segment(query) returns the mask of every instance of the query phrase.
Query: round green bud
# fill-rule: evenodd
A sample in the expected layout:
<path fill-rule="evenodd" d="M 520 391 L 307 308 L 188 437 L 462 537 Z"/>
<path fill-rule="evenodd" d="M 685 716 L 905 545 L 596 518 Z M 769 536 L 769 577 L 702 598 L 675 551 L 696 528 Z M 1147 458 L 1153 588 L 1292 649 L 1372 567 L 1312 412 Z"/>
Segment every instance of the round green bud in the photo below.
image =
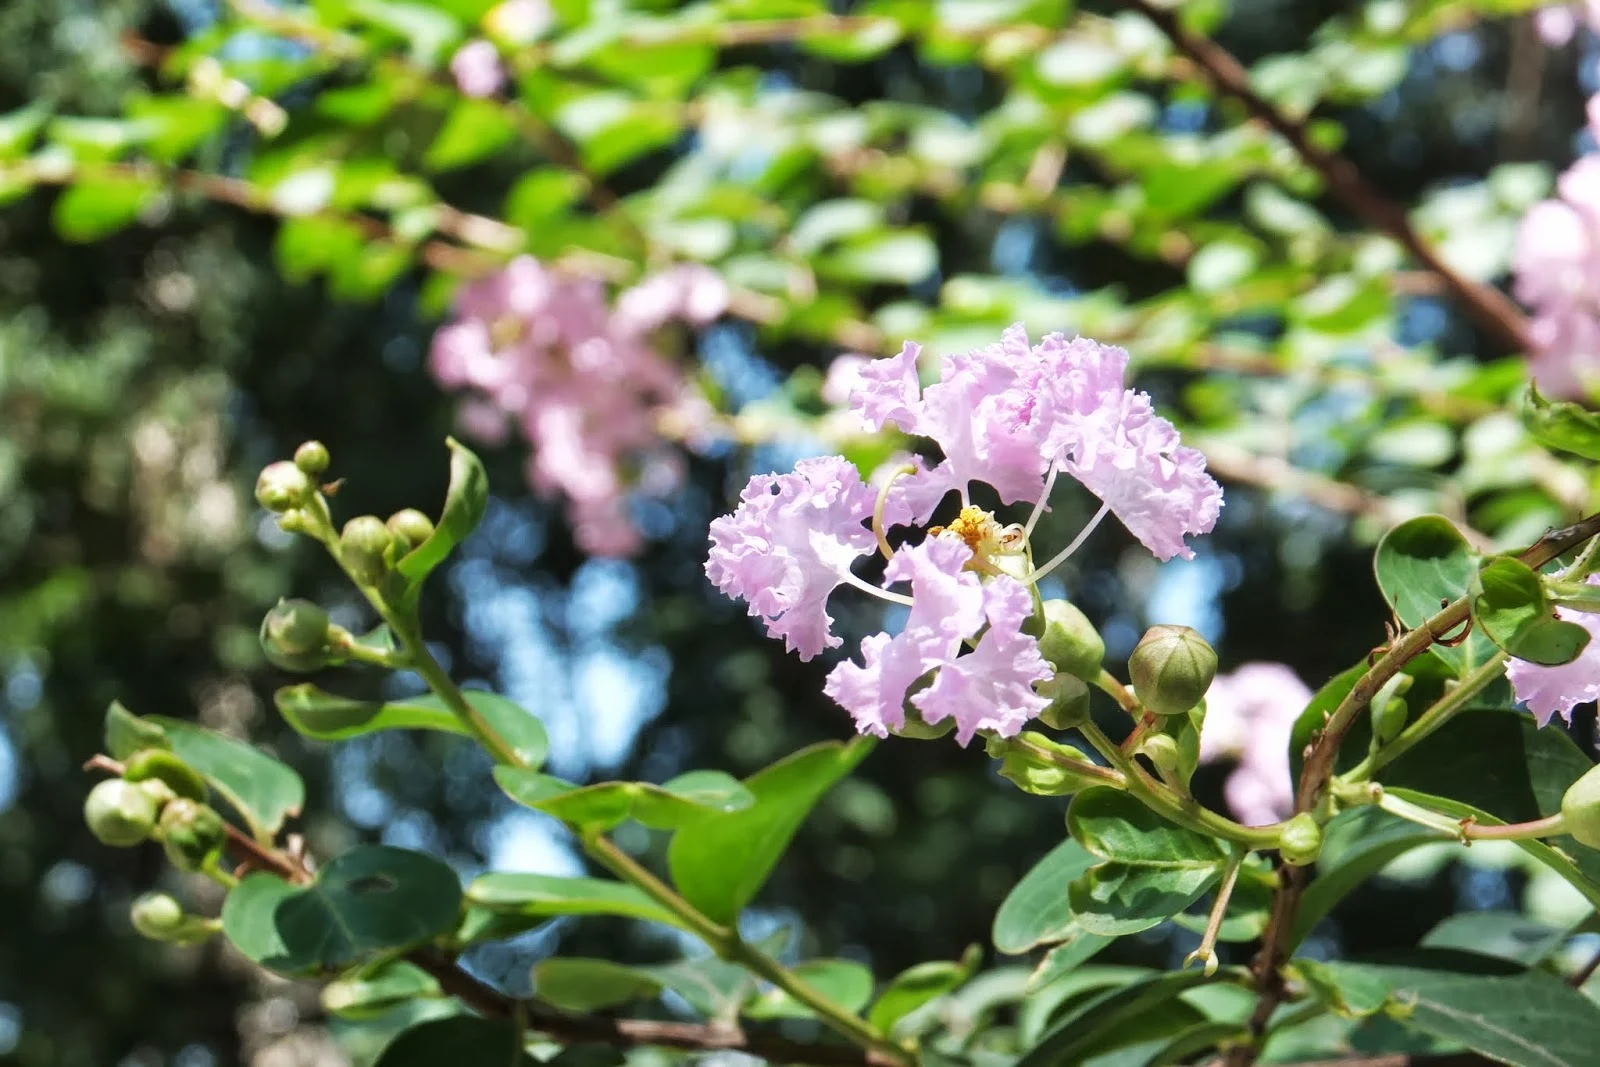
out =
<path fill-rule="evenodd" d="M 1090 695 L 1088 687 L 1082 679 L 1070 673 L 1060 672 L 1052 678 L 1036 685 L 1036 691 L 1050 700 L 1050 704 L 1038 714 L 1038 718 L 1048 726 L 1060 730 L 1075 728 L 1088 720 L 1090 716 Z"/>
<path fill-rule="evenodd" d="M 158 830 L 169 860 L 180 869 L 188 871 L 198 870 L 207 858 L 219 850 L 225 838 L 225 828 L 220 816 L 208 806 L 180 797 L 168 804 L 161 814 Z"/>
<path fill-rule="evenodd" d="M 386 570 L 385 553 L 393 542 L 393 535 L 383 521 L 372 515 L 354 517 L 345 524 L 340 537 L 340 557 L 353 576 L 362 582 L 373 583 L 382 578 Z"/>
<path fill-rule="evenodd" d="M 156 825 L 158 814 L 157 801 L 137 785 L 120 779 L 110 779 L 97 784 L 89 793 L 84 806 L 85 821 L 93 834 L 104 844 L 115 847 L 131 847 L 146 840 Z"/>
<path fill-rule="evenodd" d="M 329 664 L 328 651 L 331 633 L 329 615 L 318 605 L 305 599 L 281 599 L 263 619 L 259 634 L 261 646 L 269 662 L 283 669 L 294 671 L 316 670 Z"/>
<path fill-rule="evenodd" d="M 135 930 L 148 939 L 159 941 L 171 940 L 187 927 L 187 917 L 178 901 L 169 894 L 156 892 L 146 892 L 135 899 L 130 910 L 130 919 Z"/>
<path fill-rule="evenodd" d="M 386 525 L 405 552 L 415 548 L 431 537 L 434 531 L 434 524 L 428 516 L 419 510 L 408 508 L 397 512 L 390 516 Z"/>
<path fill-rule="evenodd" d="M 294 455 L 294 465 L 306 475 L 314 477 L 320 475 L 328 469 L 331 459 L 328 449 L 319 441 L 306 441 L 298 447 Z"/>
<path fill-rule="evenodd" d="M 1592 848 L 1600 849 L 1600 765 L 1597 765 L 1572 784 L 1563 796 L 1561 810 L 1566 832 L 1582 844 Z"/>
<path fill-rule="evenodd" d="M 1296 867 L 1309 865 L 1318 858 L 1322 845 L 1322 830 L 1313 816 L 1307 811 L 1296 815 L 1286 823 L 1280 835 L 1279 852 L 1285 863 Z"/>
<path fill-rule="evenodd" d="M 256 498 L 261 506 L 272 512 L 282 513 L 302 506 L 312 497 L 314 486 L 309 476 L 292 462 L 279 461 L 266 466 L 259 475 L 255 492 Z"/>
<path fill-rule="evenodd" d="M 1408 717 L 1408 706 L 1402 695 L 1412 686 L 1413 678 L 1401 672 L 1389 679 L 1373 698 L 1369 706 L 1369 716 L 1374 741 L 1379 745 L 1389 744 L 1404 728 Z"/>
<path fill-rule="evenodd" d="M 167 794 L 161 803 L 178 796 L 204 802 L 207 794 L 207 783 L 196 771 L 167 749 L 145 749 L 136 753 L 126 761 L 123 778 L 127 781 L 141 783 L 153 797 L 161 797 L 161 791 L 156 787 L 165 786 Z"/>
<path fill-rule="evenodd" d="M 1129 658 L 1128 667 L 1135 692 L 1145 709 L 1160 715 L 1182 715 L 1202 701 L 1216 674 L 1217 654 L 1198 632 L 1186 626 L 1158 625 L 1148 629 Z"/>
<path fill-rule="evenodd" d="M 1104 641 L 1088 618 L 1074 605 L 1063 599 L 1053 599 L 1043 603 L 1042 633 L 1038 635 L 1041 654 L 1055 669 L 1088 681 L 1098 677 L 1102 669 L 1105 651 Z"/>

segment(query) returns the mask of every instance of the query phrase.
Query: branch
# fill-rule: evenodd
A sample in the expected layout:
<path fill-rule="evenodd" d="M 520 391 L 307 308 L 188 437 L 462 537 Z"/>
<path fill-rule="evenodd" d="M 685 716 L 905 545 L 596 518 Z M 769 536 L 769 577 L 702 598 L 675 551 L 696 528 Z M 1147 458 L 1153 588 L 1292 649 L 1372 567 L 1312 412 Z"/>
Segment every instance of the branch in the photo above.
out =
<path fill-rule="evenodd" d="M 1528 351 L 1531 346 L 1526 318 L 1506 295 L 1494 287 L 1468 280 L 1447 265 L 1413 228 L 1405 212 L 1374 187 L 1347 158 L 1313 143 L 1305 124 L 1284 114 L 1252 89 L 1247 71 L 1230 53 L 1213 41 L 1184 27 L 1174 12 L 1160 8 L 1150 0 L 1123 0 L 1124 5 L 1143 14 L 1207 75 L 1217 89 L 1238 99 L 1249 112 L 1284 138 L 1308 164 L 1321 173 L 1331 193 L 1364 222 L 1393 236 L 1417 261 L 1434 274 L 1483 328 L 1514 351 Z"/>

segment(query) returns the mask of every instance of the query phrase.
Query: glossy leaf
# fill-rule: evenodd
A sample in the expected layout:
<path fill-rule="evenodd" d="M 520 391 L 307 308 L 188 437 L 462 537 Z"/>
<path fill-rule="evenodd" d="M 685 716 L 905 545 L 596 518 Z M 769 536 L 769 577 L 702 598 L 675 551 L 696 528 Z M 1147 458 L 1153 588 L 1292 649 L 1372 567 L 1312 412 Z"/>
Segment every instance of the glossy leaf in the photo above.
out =
<path fill-rule="evenodd" d="M 56 200 L 52 210 L 52 218 L 57 232 L 68 241 L 86 243 L 101 240 L 132 224 L 161 195 L 161 186 L 153 180 L 139 177 L 118 177 L 82 181 L 67 188 Z"/>
<path fill-rule="evenodd" d="M 476 455 L 451 437 L 446 442 L 451 454 L 449 483 L 443 511 L 435 525 L 434 534 L 397 562 L 396 568 L 403 577 L 414 583 L 419 582 L 444 560 L 453 549 L 476 529 L 487 507 L 488 493 L 487 473 Z"/>
<path fill-rule="evenodd" d="M 302 974 L 337 968 L 371 955 L 422 944 L 452 929 L 461 906 L 461 890 L 451 867 L 426 854 L 380 845 L 367 845 L 346 852 L 322 867 L 311 886 L 295 886 L 264 872 L 251 873 L 228 895 L 222 910 L 223 929 L 235 946 L 249 958 L 281 973 Z"/>
<path fill-rule="evenodd" d="M 1531 967 L 1541 962 L 1558 949 L 1570 934 L 1570 930 L 1554 928 L 1531 920 L 1519 913 L 1506 911 L 1462 912 L 1446 917 L 1421 940 L 1420 947 L 1442 950 L 1456 950 L 1494 957 L 1525 967 Z"/>
<path fill-rule="evenodd" d="M 1196 970 L 1154 975 L 1128 983 L 1082 1002 L 1053 1021 L 1053 1026 L 1017 1063 L 1017 1067 L 1046 1067 L 1050 1065 L 1083 1063 L 1095 1054 L 1160 1036 L 1158 1027 L 1150 1025 L 1149 1014 L 1187 990 L 1212 980 Z M 1204 1021 L 1198 1012 L 1191 1009 L 1184 1014 L 1183 1025 Z"/>
<path fill-rule="evenodd" d="M 467 1015 L 425 1021 L 404 1031 L 386 1046 L 374 1067 L 437 1067 L 441 1064 L 458 1064 L 462 1067 L 491 1064 L 499 1067 L 537 1067 L 537 1062 L 522 1049 L 523 1037 L 520 1029 L 508 1020 L 494 1020 Z"/>
<path fill-rule="evenodd" d="M 789 968 L 793 974 L 830 1002 L 852 1013 L 860 1011 L 871 999 L 874 983 L 871 969 L 854 961 L 838 959 L 806 960 Z M 771 989 L 745 1006 L 743 1014 L 754 1019 L 809 1018 L 815 1016 L 811 1009 L 778 989 Z"/>
<path fill-rule="evenodd" d="M 873 747 L 871 739 L 859 738 L 847 744 L 829 742 L 806 748 L 754 774 L 743 783 L 756 800 L 750 808 L 702 819 L 676 833 L 669 847 L 668 860 L 674 884 L 689 901 L 716 922 L 731 923 L 761 888 L 808 813 L 834 783 L 848 774 Z"/>
<path fill-rule="evenodd" d="M 423 164 L 432 171 L 445 171 L 469 165 L 487 158 L 515 139 L 517 130 L 504 108 L 486 100 L 462 98 L 457 100 L 423 156 Z"/>
<path fill-rule="evenodd" d="M 1472 589 L 1472 616 L 1483 632 L 1508 654 L 1531 662 L 1548 665 L 1559 665 L 1572 662 L 1588 643 L 1590 636 L 1585 628 L 1575 623 L 1556 619 L 1539 574 L 1519 560 L 1503 556 L 1483 561 Z"/>
<path fill-rule="evenodd" d="M 1288 941 L 1291 947 L 1298 945 L 1346 896 L 1396 858 L 1416 846 L 1438 842 L 1440 835 L 1375 808 L 1359 808 L 1339 814 L 1325 828 L 1323 850 L 1316 865 L 1316 875 L 1303 892 Z"/>
<path fill-rule="evenodd" d="M 389 729 L 424 729 L 471 736 L 471 732 L 437 695 L 429 694 L 383 703 L 355 700 L 337 696 L 306 682 L 277 690 L 274 703 L 287 722 L 301 734 L 322 741 L 336 741 Z M 541 720 L 507 698 L 482 690 L 464 690 L 465 699 L 505 738 L 530 768 L 541 767 L 548 751 L 548 739 Z"/>
<path fill-rule="evenodd" d="M 1548 400 L 1538 392 L 1536 385 L 1529 383 L 1522 410 L 1522 422 L 1532 437 L 1547 447 L 1593 460 L 1600 460 L 1600 415 L 1572 402 Z"/>
<path fill-rule="evenodd" d="M 436 998 L 444 996 L 438 983 L 429 973 L 402 959 L 381 964 L 372 972 L 342 978 L 324 987 L 321 996 L 322 1005 L 329 1013 L 351 1020 L 368 1018 L 381 1013 L 400 1003 L 420 998 Z"/>
<path fill-rule="evenodd" d="M 1075 970 L 1116 939 L 1089 933 L 1074 923 L 1067 937 L 1048 951 L 1028 980 L 1029 992 L 1040 989 Z"/>
<path fill-rule="evenodd" d="M 491 872 L 475 879 L 466 889 L 466 898 L 471 903 L 494 911 L 534 917 L 552 917 L 564 915 L 611 915 L 673 925 L 679 925 L 676 917 L 636 887 L 607 879 L 576 877 L 572 878 L 521 872 Z"/>
<path fill-rule="evenodd" d="M 147 748 L 157 748 L 170 749 L 171 745 L 161 727 L 134 714 L 117 701 L 113 701 L 107 709 L 104 721 L 103 740 L 107 754 L 118 760 L 126 760 L 137 752 Z"/>
<path fill-rule="evenodd" d="M 649 783 L 609 782 L 576 788 L 560 779 L 519 768 L 497 767 L 494 772 L 496 781 L 512 800 L 548 814 L 572 825 L 595 830 L 608 830 L 631 818 L 655 829 L 680 829 L 717 814 L 736 812 L 750 808 L 756 799 L 744 785 L 722 772 L 704 771 L 691 772 L 658 786 Z"/>
<path fill-rule="evenodd" d="M 564 957 L 550 957 L 533 966 L 534 993 L 541 999 L 569 1011 L 588 1012 L 612 1007 L 635 1000 L 653 998 L 661 991 L 661 983 L 646 972 L 608 960 Z"/>
<path fill-rule="evenodd" d="M 1037 946 L 1067 939 L 1079 932 L 1062 888 L 1089 870 L 1097 861 L 1081 844 L 1069 838 L 1046 854 L 1011 890 L 996 913 L 992 930 L 992 940 L 997 950 L 1009 954 L 1021 954 Z"/>
<path fill-rule="evenodd" d="M 1374 568 L 1380 589 L 1402 624 L 1410 629 L 1418 626 L 1440 611 L 1443 604 L 1466 595 L 1477 570 L 1477 557 L 1464 537 L 1449 520 L 1437 515 L 1424 515 L 1403 522 L 1386 533 L 1380 541 L 1374 557 Z M 1464 664 L 1481 662 L 1487 655 L 1487 641 L 1473 634 L 1462 645 L 1451 647 L 1435 644 L 1430 651 L 1459 671 Z"/>
<path fill-rule="evenodd" d="M 1125 792 L 1107 787 L 1096 787 L 1079 792 L 1068 809 L 1067 822 L 1071 837 L 1096 856 L 1130 865 L 1163 868 L 1214 868 L 1227 862 L 1231 851 L 1223 842 L 1171 823 Z"/>
<path fill-rule="evenodd" d="M 165 734 L 174 753 L 202 776 L 245 820 L 258 838 L 267 839 L 279 832 L 287 818 L 300 814 L 305 798 L 304 785 L 299 775 L 291 768 L 253 746 L 188 722 L 159 716 L 146 716 L 145 721 L 159 727 Z"/>
<path fill-rule="evenodd" d="M 1222 864 L 1157 866 L 1110 861 L 1101 864 L 1072 882 L 1068 888 L 1068 901 L 1080 926 L 1091 933 L 1114 937 L 1138 932 L 1155 926 L 1187 908 L 1221 878 Z"/>
<path fill-rule="evenodd" d="M 867 1015 L 868 1022 L 882 1033 L 889 1034 L 898 1021 L 924 1005 L 958 988 L 968 980 L 982 959 L 981 950 L 975 945 L 969 948 L 962 961 L 930 961 L 912 966 L 893 978 L 886 989 L 877 997 Z"/>

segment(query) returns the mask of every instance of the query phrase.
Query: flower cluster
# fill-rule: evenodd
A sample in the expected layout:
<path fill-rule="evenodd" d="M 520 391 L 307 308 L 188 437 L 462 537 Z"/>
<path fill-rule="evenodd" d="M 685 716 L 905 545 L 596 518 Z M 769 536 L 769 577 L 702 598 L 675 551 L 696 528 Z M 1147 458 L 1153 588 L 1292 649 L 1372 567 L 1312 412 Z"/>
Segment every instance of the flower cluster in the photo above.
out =
<path fill-rule="evenodd" d="M 1513 255 L 1516 297 L 1533 310 L 1531 370 L 1541 390 L 1556 397 L 1581 398 L 1600 380 L 1600 303 L 1595 296 L 1595 279 L 1600 276 L 1600 153 L 1581 157 L 1557 180 L 1557 197 L 1537 203 L 1522 219 Z M 1588 105 L 1590 132 L 1600 138 L 1600 99 L 1596 97 Z"/>
<path fill-rule="evenodd" d="M 1535 716 L 1540 726 L 1548 725 L 1558 713 L 1570 723 L 1573 709 L 1583 703 L 1600 700 L 1600 615 L 1557 606 L 1555 614 L 1561 620 L 1579 624 L 1590 633 L 1591 640 L 1573 661 L 1559 666 L 1546 666 L 1514 658 L 1508 661 L 1506 674 L 1517 700 L 1525 704 Z M 1600 573 L 1588 577 L 1587 584 L 1600 585 Z"/>
<path fill-rule="evenodd" d="M 1294 722 L 1313 694 L 1288 665 L 1270 662 L 1251 662 L 1216 678 L 1206 696 L 1206 710 L 1200 737 L 1200 759 L 1203 764 L 1228 759 L 1238 761 L 1225 786 L 1225 796 L 1233 812 L 1247 825 L 1267 825 L 1288 817 L 1294 810 L 1294 793 L 1288 757 Z"/>
<path fill-rule="evenodd" d="M 727 289 L 717 273 L 699 265 L 679 266 L 652 277 L 612 301 L 600 281 L 568 277 L 524 255 L 494 275 L 466 285 L 457 298 L 454 321 L 435 334 L 430 357 L 431 371 L 443 385 L 472 392 L 460 415 L 467 432 L 483 440 L 502 438 L 509 418 L 533 446 L 527 474 L 535 491 L 566 498 L 578 545 L 594 555 L 625 555 L 637 550 L 638 534 L 628 513 L 627 494 L 632 485 L 661 494 L 677 484 L 679 457 L 658 437 L 656 420 L 663 409 L 679 402 L 685 391 L 682 374 L 654 347 L 652 333 L 673 319 L 701 325 L 719 316 L 726 307 Z"/>
<path fill-rule="evenodd" d="M 911 608 L 903 631 L 864 638 L 859 662 L 841 662 L 828 677 L 826 691 L 852 715 L 859 731 L 882 736 L 905 725 L 908 702 L 928 725 L 952 722 L 963 745 L 980 731 L 1011 737 L 1049 702 L 1033 688 L 1054 673 L 1022 626 L 1033 613 L 1033 585 L 1060 563 L 1107 513 L 1115 514 L 1159 559 L 1193 555 L 1184 538 L 1210 531 L 1219 516 L 1222 494 L 1197 451 L 1180 445 L 1173 425 L 1154 414 L 1149 396 L 1125 387 L 1126 351 L 1053 333 L 1032 346 L 1021 325 L 1007 329 L 999 343 L 943 360 L 939 380 L 923 389 L 919 375 L 920 346 L 908 342 L 898 356 L 840 367 L 851 409 L 874 431 L 891 424 L 935 443 L 943 458 L 931 467 L 919 459 L 884 470 L 869 486 L 850 462 L 837 456 L 802 461 L 791 474 L 752 477 L 735 512 L 711 523 L 707 575 L 725 594 L 747 602 L 750 612 L 805 660 L 841 644 L 826 606 L 833 590 L 843 583 Z M 1061 471 L 1098 495 L 1104 506 L 1077 539 L 1043 565 L 1035 566 L 1030 538 Z M 960 495 L 961 512 L 948 526 L 930 528 L 921 543 L 890 548 L 888 527 L 925 525 L 950 494 Z M 1006 526 L 969 501 L 974 483 L 989 485 L 1004 502 L 1033 505 L 1027 524 Z M 887 558 L 885 582 L 909 584 L 909 595 L 871 585 L 851 569 L 877 546 Z"/>

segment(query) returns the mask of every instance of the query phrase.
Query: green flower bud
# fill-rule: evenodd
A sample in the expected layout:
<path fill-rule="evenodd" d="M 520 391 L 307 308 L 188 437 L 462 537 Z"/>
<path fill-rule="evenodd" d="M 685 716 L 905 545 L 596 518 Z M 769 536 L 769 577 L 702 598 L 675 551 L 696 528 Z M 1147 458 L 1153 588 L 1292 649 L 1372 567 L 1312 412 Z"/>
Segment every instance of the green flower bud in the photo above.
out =
<path fill-rule="evenodd" d="M 1295 867 L 1309 865 L 1318 858 L 1322 845 L 1322 829 L 1309 812 L 1302 812 L 1289 820 L 1282 830 L 1279 843 L 1279 852 L 1285 863 Z"/>
<path fill-rule="evenodd" d="M 1088 618 L 1074 605 L 1063 599 L 1053 599 L 1043 603 L 1043 620 L 1039 643 L 1042 656 L 1058 670 L 1085 680 L 1093 680 L 1101 673 L 1105 650 L 1104 641 Z"/>
<path fill-rule="evenodd" d="M 1369 711 L 1372 733 L 1375 743 L 1379 745 L 1389 744 L 1404 728 L 1408 717 L 1408 706 L 1402 696 L 1411 686 L 1414 680 L 1411 676 L 1401 673 L 1394 676 L 1385 683 L 1371 701 Z"/>
<path fill-rule="evenodd" d="M 158 812 L 162 809 L 178 795 L 167 782 L 159 778 L 148 778 L 137 783 L 137 787 L 148 795 L 156 805 Z"/>
<path fill-rule="evenodd" d="M 390 515 L 386 525 L 401 546 L 401 554 L 408 552 L 425 542 L 434 533 L 434 525 L 427 515 L 416 509 L 407 508 Z"/>
<path fill-rule="evenodd" d="M 186 916 L 179 902 L 169 894 L 148 891 L 134 900 L 130 910 L 130 918 L 135 930 L 148 939 L 160 941 L 169 940 L 186 926 Z"/>
<path fill-rule="evenodd" d="M 377 583 L 386 572 L 385 553 L 393 543 L 393 535 L 383 521 L 372 515 L 354 517 L 345 524 L 340 539 L 340 558 L 350 572 L 357 580 L 368 583 Z"/>
<path fill-rule="evenodd" d="M 1051 702 L 1037 717 L 1053 729 L 1064 730 L 1074 728 L 1089 720 L 1090 712 L 1090 695 L 1088 687 L 1082 679 L 1069 673 L 1060 672 L 1051 679 L 1036 685 L 1036 691 L 1041 695 L 1049 698 Z"/>
<path fill-rule="evenodd" d="M 152 796 L 159 798 L 162 804 L 176 796 L 181 796 L 198 801 L 204 801 L 207 795 L 207 783 L 199 774 L 170 751 L 163 749 L 145 749 L 136 753 L 127 760 L 123 776 L 126 781 L 141 783 Z M 164 786 L 167 794 L 163 797 L 157 786 Z"/>
<path fill-rule="evenodd" d="M 1146 709 L 1159 715 L 1182 715 L 1202 700 L 1216 674 L 1217 658 L 1214 650 L 1197 631 L 1185 626 L 1160 625 L 1149 628 L 1127 661 L 1135 694 Z"/>
<path fill-rule="evenodd" d="M 1572 783 L 1564 795 L 1561 804 L 1561 814 L 1565 823 L 1565 830 L 1579 842 L 1591 848 L 1600 849 L 1600 764 Z"/>
<path fill-rule="evenodd" d="M 1017 737 L 1009 739 L 992 736 L 986 741 L 986 750 L 990 756 L 1001 760 L 999 773 L 1025 792 L 1036 795 L 1057 796 L 1068 795 L 1089 786 L 1106 784 L 1104 778 L 1093 774 L 1076 771 L 1072 764 L 1093 767 L 1093 762 L 1083 753 L 1071 746 L 1058 743 L 1038 732 L 1026 731 Z"/>
<path fill-rule="evenodd" d="M 225 837 L 225 827 L 220 817 L 213 809 L 189 799 L 180 797 L 168 804 L 161 814 L 158 829 L 169 860 L 180 869 L 188 871 L 198 870 L 206 860 L 220 849 Z"/>
<path fill-rule="evenodd" d="M 1141 742 L 1139 752 L 1148 758 L 1158 769 L 1164 779 L 1176 779 L 1179 774 L 1181 760 L 1178 741 L 1170 735 L 1162 732 L 1151 732 Z"/>
<path fill-rule="evenodd" d="M 331 627 L 328 613 L 317 604 L 303 599 L 281 599 L 263 619 L 259 635 L 261 646 L 269 662 L 285 670 L 308 671 L 319 669 L 331 663 L 330 650 Z"/>
<path fill-rule="evenodd" d="M 331 459 L 327 448 L 319 441 L 306 441 L 298 447 L 294 455 L 294 465 L 306 475 L 314 477 L 320 475 L 328 469 Z"/>
<path fill-rule="evenodd" d="M 314 491 L 314 486 L 309 476 L 292 462 L 278 461 L 267 466 L 259 475 L 255 495 L 261 506 L 272 512 L 281 513 L 301 507 L 310 499 Z"/>
<path fill-rule="evenodd" d="M 104 844 L 115 847 L 131 847 L 147 839 L 156 825 L 158 814 L 157 801 L 136 785 L 120 779 L 110 779 L 97 784 L 89 793 L 84 805 L 84 818 L 91 832 Z"/>

